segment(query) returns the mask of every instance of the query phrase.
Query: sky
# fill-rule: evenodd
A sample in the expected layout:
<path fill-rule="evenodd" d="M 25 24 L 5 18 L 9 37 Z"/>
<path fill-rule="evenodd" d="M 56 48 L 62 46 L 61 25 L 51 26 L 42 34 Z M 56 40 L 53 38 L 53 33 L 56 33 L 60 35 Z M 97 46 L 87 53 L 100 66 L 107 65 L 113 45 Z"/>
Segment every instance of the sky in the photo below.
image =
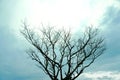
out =
<path fill-rule="evenodd" d="M 77 33 L 82 27 L 86 27 L 87 26 L 92 25 L 98 28 L 102 31 L 102 35 L 105 37 L 106 45 L 107 49 L 104 54 L 99 57 L 90 67 L 86 69 L 84 73 L 80 76 L 79 76 L 78 80 L 82 78 L 82 80 L 120 80 L 120 48 L 120 35 L 119 37 L 120 31 L 119 32 L 120 26 L 120 0 L 0 0 L 0 52 L 0 80 L 49 80 L 39 68 L 35 66 L 35 62 L 31 60 L 25 52 L 25 50 L 29 47 L 27 42 L 22 36 L 19 31 L 21 27 L 23 21 L 25 21 L 29 23 L 33 28 L 37 28 L 40 27 L 41 23 L 45 24 L 45 25 L 49 24 L 59 27 L 57 28 L 65 27 L 66 29 L 70 28 L 73 31 Z"/>

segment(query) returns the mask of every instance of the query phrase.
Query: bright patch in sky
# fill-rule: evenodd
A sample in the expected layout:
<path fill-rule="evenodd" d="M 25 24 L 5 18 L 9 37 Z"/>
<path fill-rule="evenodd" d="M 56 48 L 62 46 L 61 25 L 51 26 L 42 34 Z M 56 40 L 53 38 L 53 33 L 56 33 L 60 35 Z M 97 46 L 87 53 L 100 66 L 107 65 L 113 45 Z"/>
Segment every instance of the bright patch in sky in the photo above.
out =
<path fill-rule="evenodd" d="M 33 0 L 23 0 L 25 1 L 21 1 L 19 5 L 21 6 L 22 4 L 22 13 L 24 13 L 24 16 L 25 20 L 26 20 L 35 27 L 36 25 L 36 27 L 40 26 L 41 23 L 46 24 L 55 25 L 53 26 L 62 27 L 69 27 L 73 30 L 77 30 L 81 26 L 87 26 L 93 24 L 91 25 L 99 26 L 99 23 L 100 21 L 103 17 L 103 15 L 106 9 L 109 5 L 113 4 L 113 1 L 109 0 L 110 1 L 106 2 L 102 0 L 97 2 L 90 0 Z"/>

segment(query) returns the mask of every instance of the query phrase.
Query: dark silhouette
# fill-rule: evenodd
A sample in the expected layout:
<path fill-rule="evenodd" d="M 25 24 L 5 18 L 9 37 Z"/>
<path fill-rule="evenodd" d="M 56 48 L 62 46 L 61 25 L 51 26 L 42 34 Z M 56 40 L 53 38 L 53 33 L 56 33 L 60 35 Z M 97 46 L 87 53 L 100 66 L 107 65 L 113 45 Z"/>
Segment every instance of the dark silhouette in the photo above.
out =
<path fill-rule="evenodd" d="M 93 29 L 92 27 L 88 27 L 84 33 L 83 35 L 79 35 L 76 37 L 71 35 L 71 31 L 62 30 L 58 30 L 53 27 L 50 27 L 44 28 L 41 30 L 30 30 L 32 29 L 28 28 L 28 25 L 24 23 L 23 28 L 21 31 L 21 32 L 26 39 L 30 44 L 34 46 L 35 47 L 30 48 L 27 52 L 31 59 L 37 62 L 38 64 L 37 66 L 41 68 L 49 77 L 52 80 L 75 80 L 78 76 L 82 74 L 84 70 L 85 69 L 91 65 L 97 57 L 99 57 L 105 50 L 104 39 L 101 37 L 99 35 L 98 29 Z"/>

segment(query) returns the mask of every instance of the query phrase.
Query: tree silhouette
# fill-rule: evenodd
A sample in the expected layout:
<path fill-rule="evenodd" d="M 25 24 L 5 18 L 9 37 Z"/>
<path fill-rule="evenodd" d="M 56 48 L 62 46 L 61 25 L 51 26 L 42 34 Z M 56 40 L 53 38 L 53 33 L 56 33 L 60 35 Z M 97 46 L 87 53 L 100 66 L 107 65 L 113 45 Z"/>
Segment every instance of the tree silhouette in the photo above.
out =
<path fill-rule="evenodd" d="M 83 35 L 78 35 L 77 37 L 73 36 L 72 35 L 70 29 L 69 31 L 63 30 L 65 29 L 59 30 L 58 30 L 53 27 L 42 28 L 41 30 L 36 30 L 30 29 L 26 23 L 23 24 L 23 28 L 21 31 L 22 34 L 25 38 L 34 48 L 33 47 L 28 50 L 27 52 L 31 59 L 38 63 L 38 65 L 37 66 L 43 70 L 49 77 L 52 80 L 75 80 L 78 76 L 82 74 L 84 70 L 85 69 L 91 65 L 97 57 L 99 57 L 105 50 L 104 40 L 100 35 L 99 37 L 99 33 L 98 29 L 93 29 L 92 27 L 88 27 L 84 33 Z"/>

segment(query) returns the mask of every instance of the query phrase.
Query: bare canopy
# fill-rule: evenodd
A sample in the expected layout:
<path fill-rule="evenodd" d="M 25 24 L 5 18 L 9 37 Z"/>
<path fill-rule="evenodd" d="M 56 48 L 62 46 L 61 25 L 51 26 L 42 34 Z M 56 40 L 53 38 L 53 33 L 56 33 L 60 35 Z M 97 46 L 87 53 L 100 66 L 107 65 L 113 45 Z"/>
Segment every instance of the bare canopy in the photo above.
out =
<path fill-rule="evenodd" d="M 91 65 L 97 57 L 98 57 L 103 53 L 105 49 L 104 40 L 100 35 L 99 37 L 99 33 L 98 29 L 93 29 L 92 27 L 88 27 L 83 34 L 84 35 L 75 35 L 78 37 L 72 36 L 70 29 L 69 31 L 63 30 L 65 29 L 60 30 L 56 29 L 53 27 L 42 28 L 41 30 L 33 30 L 29 28 L 27 24 L 24 23 L 23 26 L 23 30 L 22 28 L 21 32 L 25 38 L 34 48 L 29 48 L 29 52 L 28 50 L 27 52 L 31 58 L 33 60 L 38 63 L 38 67 L 39 67 L 48 75 L 51 80 L 75 80 L 78 76 L 82 74 L 84 70 L 85 69 Z"/>

